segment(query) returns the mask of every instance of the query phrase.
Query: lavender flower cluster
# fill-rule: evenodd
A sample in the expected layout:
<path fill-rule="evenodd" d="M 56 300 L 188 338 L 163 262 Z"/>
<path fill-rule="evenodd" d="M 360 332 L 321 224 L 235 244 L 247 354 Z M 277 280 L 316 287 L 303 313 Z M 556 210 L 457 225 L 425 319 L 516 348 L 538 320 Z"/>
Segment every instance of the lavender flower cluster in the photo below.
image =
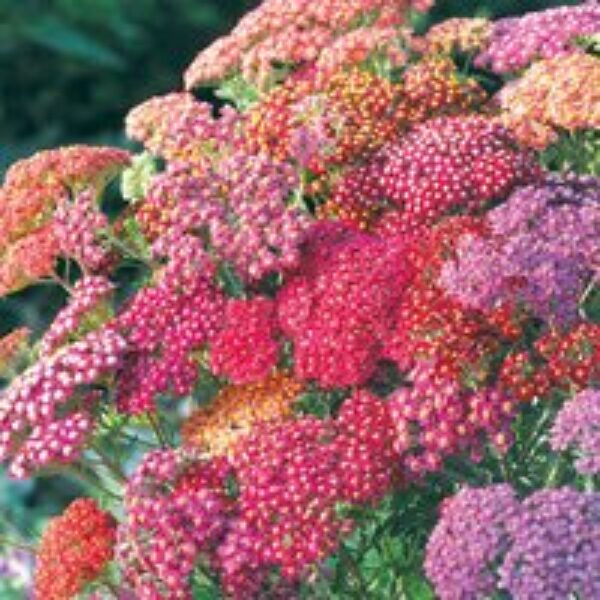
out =
<path fill-rule="evenodd" d="M 508 201 L 490 212 L 486 217 L 492 234 L 487 237 L 465 236 L 459 242 L 456 261 L 447 261 L 442 270 L 440 282 L 445 290 L 469 307 L 488 310 L 515 297 L 531 309 L 538 317 L 560 324 L 572 323 L 577 317 L 579 300 L 584 288 L 593 277 L 598 277 L 600 261 L 600 180 L 594 177 L 549 175 L 544 182 L 524 187 L 515 192 Z"/>
<path fill-rule="evenodd" d="M 523 16 L 501 19 L 493 23 L 490 42 L 486 50 L 477 57 L 476 66 L 488 67 L 497 73 L 504 73 L 521 70 L 538 58 L 550 58 L 563 54 L 576 52 L 574 42 L 577 37 L 589 35 L 600 32 L 600 5 L 593 0 L 578 6 L 565 6 L 538 12 L 529 13 Z"/>
<path fill-rule="evenodd" d="M 600 474 L 600 390 L 588 389 L 579 393 L 562 407 L 556 418 L 551 431 L 550 444 L 554 451 L 565 451 L 571 447 L 577 449 L 579 456 L 574 465 L 580 473 L 587 475 L 595 475 Z"/>
<path fill-rule="evenodd" d="M 539 490 L 520 503 L 510 485 L 502 484 L 480 489 L 464 489 L 444 504 L 441 517 L 428 542 L 425 569 L 441 600 L 487 597 L 500 589 L 519 600 L 560 599 L 573 597 L 593 599 L 600 596 L 600 493 L 583 493 L 567 488 Z"/>

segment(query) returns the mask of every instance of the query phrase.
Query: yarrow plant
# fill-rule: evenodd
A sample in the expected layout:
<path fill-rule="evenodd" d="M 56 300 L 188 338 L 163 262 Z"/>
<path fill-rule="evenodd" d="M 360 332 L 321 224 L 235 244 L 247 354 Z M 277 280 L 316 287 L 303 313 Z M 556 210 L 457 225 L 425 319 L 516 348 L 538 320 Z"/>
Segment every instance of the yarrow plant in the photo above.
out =
<path fill-rule="evenodd" d="M 598 59 L 589 40 L 600 30 L 598 7 L 593 2 L 494 21 L 463 17 L 436 24 L 420 37 L 411 30 L 411 11 L 430 9 L 430 1 L 346 0 L 264 0 L 226 36 L 198 54 L 184 74 L 185 89 L 151 98 L 128 112 L 124 128 L 140 152 L 85 145 L 42 151 L 10 167 L 0 190 L 0 296 L 19 302 L 21 290 L 41 285 L 59 288 L 62 304 L 43 327 L 0 329 L 0 458 L 14 479 L 61 474 L 84 483 L 86 494 L 48 524 L 36 548 L 0 533 L 2 543 L 34 554 L 36 597 L 63 600 L 77 597 L 126 599 L 433 598 L 597 599 L 599 563 L 600 183 L 588 146 L 598 133 Z M 218 110 L 195 96 L 198 87 L 210 87 L 223 102 Z M 559 167 L 576 164 L 577 174 Z"/>

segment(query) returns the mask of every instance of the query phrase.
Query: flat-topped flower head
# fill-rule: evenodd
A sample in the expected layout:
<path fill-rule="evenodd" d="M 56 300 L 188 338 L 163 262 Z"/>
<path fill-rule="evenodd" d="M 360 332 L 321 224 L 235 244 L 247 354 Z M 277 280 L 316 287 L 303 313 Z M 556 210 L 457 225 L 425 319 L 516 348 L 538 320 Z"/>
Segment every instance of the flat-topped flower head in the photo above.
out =
<path fill-rule="evenodd" d="M 446 263 L 441 271 L 440 285 L 450 294 L 466 305 L 479 310 L 490 310 L 502 303 L 517 301 L 526 305 L 536 316 L 549 322 L 561 325 L 570 324 L 580 318 L 579 298 L 597 270 L 600 253 L 600 179 L 588 176 L 551 175 L 537 183 L 517 189 L 505 203 L 487 213 L 486 218 L 490 231 L 488 236 L 466 236 L 460 239 L 457 246 L 457 259 Z"/>
<path fill-rule="evenodd" d="M 424 566 L 427 575 L 434 585 L 436 592 L 442 600 L 454 600 L 458 598 L 477 598 L 490 596 L 497 590 L 497 576 L 492 567 L 502 557 L 509 547 L 509 540 L 506 530 L 506 522 L 508 518 L 519 511 L 519 503 L 515 493 L 510 486 L 503 484 L 480 489 L 464 488 L 451 498 L 445 500 L 441 507 L 440 518 L 428 541 Z"/>
<path fill-rule="evenodd" d="M 230 453 L 240 437 L 249 433 L 257 424 L 267 422 L 277 422 L 289 419 L 293 416 L 293 404 L 303 389 L 303 385 L 284 372 L 276 372 L 275 374 L 254 383 L 225 386 L 208 405 L 199 407 L 185 421 L 182 426 L 182 437 L 186 445 L 206 452 L 211 455 L 218 455 Z"/>
<path fill-rule="evenodd" d="M 76 597 L 89 584 L 100 576 L 108 563 L 112 560 L 116 535 L 116 522 L 110 514 L 100 509 L 95 500 L 88 498 L 81 498 L 71 503 L 64 513 L 50 521 L 43 533 L 36 556 L 35 585 L 36 597 L 52 600 L 66 600 Z"/>
<path fill-rule="evenodd" d="M 488 47 L 476 58 L 476 66 L 489 67 L 496 73 L 506 73 L 518 71 L 535 61 L 573 53 L 578 51 L 575 44 L 578 37 L 600 33 L 600 8 L 597 3 L 592 1 L 573 6 L 564 6 L 526 14 L 522 16 L 504 18 L 493 22 Z"/>
<path fill-rule="evenodd" d="M 595 475 L 600 474 L 600 391 L 591 388 L 579 392 L 576 396 L 565 403 L 559 412 L 552 427 L 550 438 L 550 444 L 554 451 L 566 451 L 571 448 L 576 454 L 575 466 L 579 472 L 588 475 Z"/>
<path fill-rule="evenodd" d="M 543 149 L 556 140 L 561 133 L 567 132 L 572 134 L 583 130 L 600 128 L 600 60 L 596 57 L 583 54 L 570 54 L 540 61 L 529 68 L 522 77 L 506 85 L 498 94 L 498 100 L 502 110 L 500 118 L 505 126 L 511 130 L 522 143 L 537 149 Z"/>
<path fill-rule="evenodd" d="M 318 3 L 305 0 L 264 0 L 258 7 L 244 16 L 229 35 L 221 38 L 198 54 L 187 70 L 184 77 L 187 89 L 214 82 L 240 71 L 247 80 L 264 85 L 271 80 L 274 64 L 291 64 L 296 65 L 314 61 L 343 35 L 360 25 L 361 19 L 370 20 L 369 28 L 397 26 L 404 23 L 408 9 L 428 10 L 434 2 L 428 0 L 401 1 L 395 0 L 326 0 Z"/>
<path fill-rule="evenodd" d="M 456 52 L 467 54 L 474 53 L 486 47 L 494 27 L 488 19 L 482 18 L 451 18 L 433 26 L 422 40 L 419 40 L 419 44 L 426 53 L 436 53 L 449 54 Z"/>

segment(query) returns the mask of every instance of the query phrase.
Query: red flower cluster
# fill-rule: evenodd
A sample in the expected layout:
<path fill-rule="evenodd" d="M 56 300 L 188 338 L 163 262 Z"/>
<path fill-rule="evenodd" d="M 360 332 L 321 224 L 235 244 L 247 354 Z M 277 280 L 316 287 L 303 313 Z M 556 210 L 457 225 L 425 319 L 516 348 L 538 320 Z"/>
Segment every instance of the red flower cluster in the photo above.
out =
<path fill-rule="evenodd" d="M 352 528 L 352 522 L 336 514 L 338 503 L 368 503 L 378 501 L 391 487 L 397 472 L 398 457 L 394 450 L 394 430 L 385 402 L 366 392 L 356 392 L 345 404 L 337 419 L 324 422 L 309 416 L 289 423 L 260 426 L 238 445 L 233 459 L 240 488 L 239 506 L 241 522 L 230 533 L 228 556 L 239 569 L 225 569 L 226 577 L 224 585 L 236 597 L 244 597 L 245 588 L 237 586 L 253 579 L 248 570 L 260 571 L 261 567 L 279 567 L 284 578 L 293 581 L 306 574 L 309 568 L 317 564 L 336 548 L 340 537 Z M 231 549 L 245 546 L 253 548 L 254 560 L 247 564 L 236 560 Z"/>
<path fill-rule="evenodd" d="M 94 500 L 87 498 L 75 500 L 62 515 L 51 520 L 43 533 L 38 550 L 35 577 L 35 593 L 38 598 L 48 600 L 70 600 L 83 590 L 86 585 L 98 578 L 108 563 L 112 560 L 116 534 L 116 523 L 112 516 L 100 509 Z"/>
<path fill-rule="evenodd" d="M 277 327 L 274 302 L 264 297 L 257 297 L 251 300 L 230 300 L 226 307 L 223 328 L 212 338 L 210 346 L 210 367 L 216 375 L 227 377 L 232 383 L 239 384 L 256 382 L 265 378 L 273 371 L 277 364 L 279 356 L 279 343 L 276 338 L 277 334 Z"/>
<path fill-rule="evenodd" d="M 521 351 L 509 354 L 503 363 L 500 372 L 500 382 L 521 401 L 529 401 L 536 397 L 543 397 L 551 389 L 560 389 L 570 392 L 581 390 L 600 380 L 600 325 L 585 322 L 577 324 L 567 331 L 549 331 L 538 339 L 532 352 Z"/>
<path fill-rule="evenodd" d="M 371 377 L 382 354 L 382 348 L 393 322 L 393 312 L 410 274 L 400 246 L 332 223 L 323 223 L 313 228 L 302 265 L 289 279 L 278 295 L 277 301 L 280 324 L 285 334 L 292 339 L 294 346 L 294 367 L 296 376 L 302 379 L 314 379 L 322 386 L 330 388 L 363 384 Z"/>

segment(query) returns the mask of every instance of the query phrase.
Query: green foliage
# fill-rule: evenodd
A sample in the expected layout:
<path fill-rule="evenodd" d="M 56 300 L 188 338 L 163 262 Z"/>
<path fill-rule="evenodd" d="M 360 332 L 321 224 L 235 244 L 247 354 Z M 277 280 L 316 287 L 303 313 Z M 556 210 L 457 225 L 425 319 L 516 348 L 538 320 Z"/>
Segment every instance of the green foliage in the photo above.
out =
<path fill-rule="evenodd" d="M 600 132 L 596 130 L 589 130 L 571 134 L 565 133 L 561 135 L 557 141 L 546 149 L 541 155 L 541 162 L 547 168 L 554 171 L 571 171 L 582 174 L 588 174 L 600 176 Z"/>

